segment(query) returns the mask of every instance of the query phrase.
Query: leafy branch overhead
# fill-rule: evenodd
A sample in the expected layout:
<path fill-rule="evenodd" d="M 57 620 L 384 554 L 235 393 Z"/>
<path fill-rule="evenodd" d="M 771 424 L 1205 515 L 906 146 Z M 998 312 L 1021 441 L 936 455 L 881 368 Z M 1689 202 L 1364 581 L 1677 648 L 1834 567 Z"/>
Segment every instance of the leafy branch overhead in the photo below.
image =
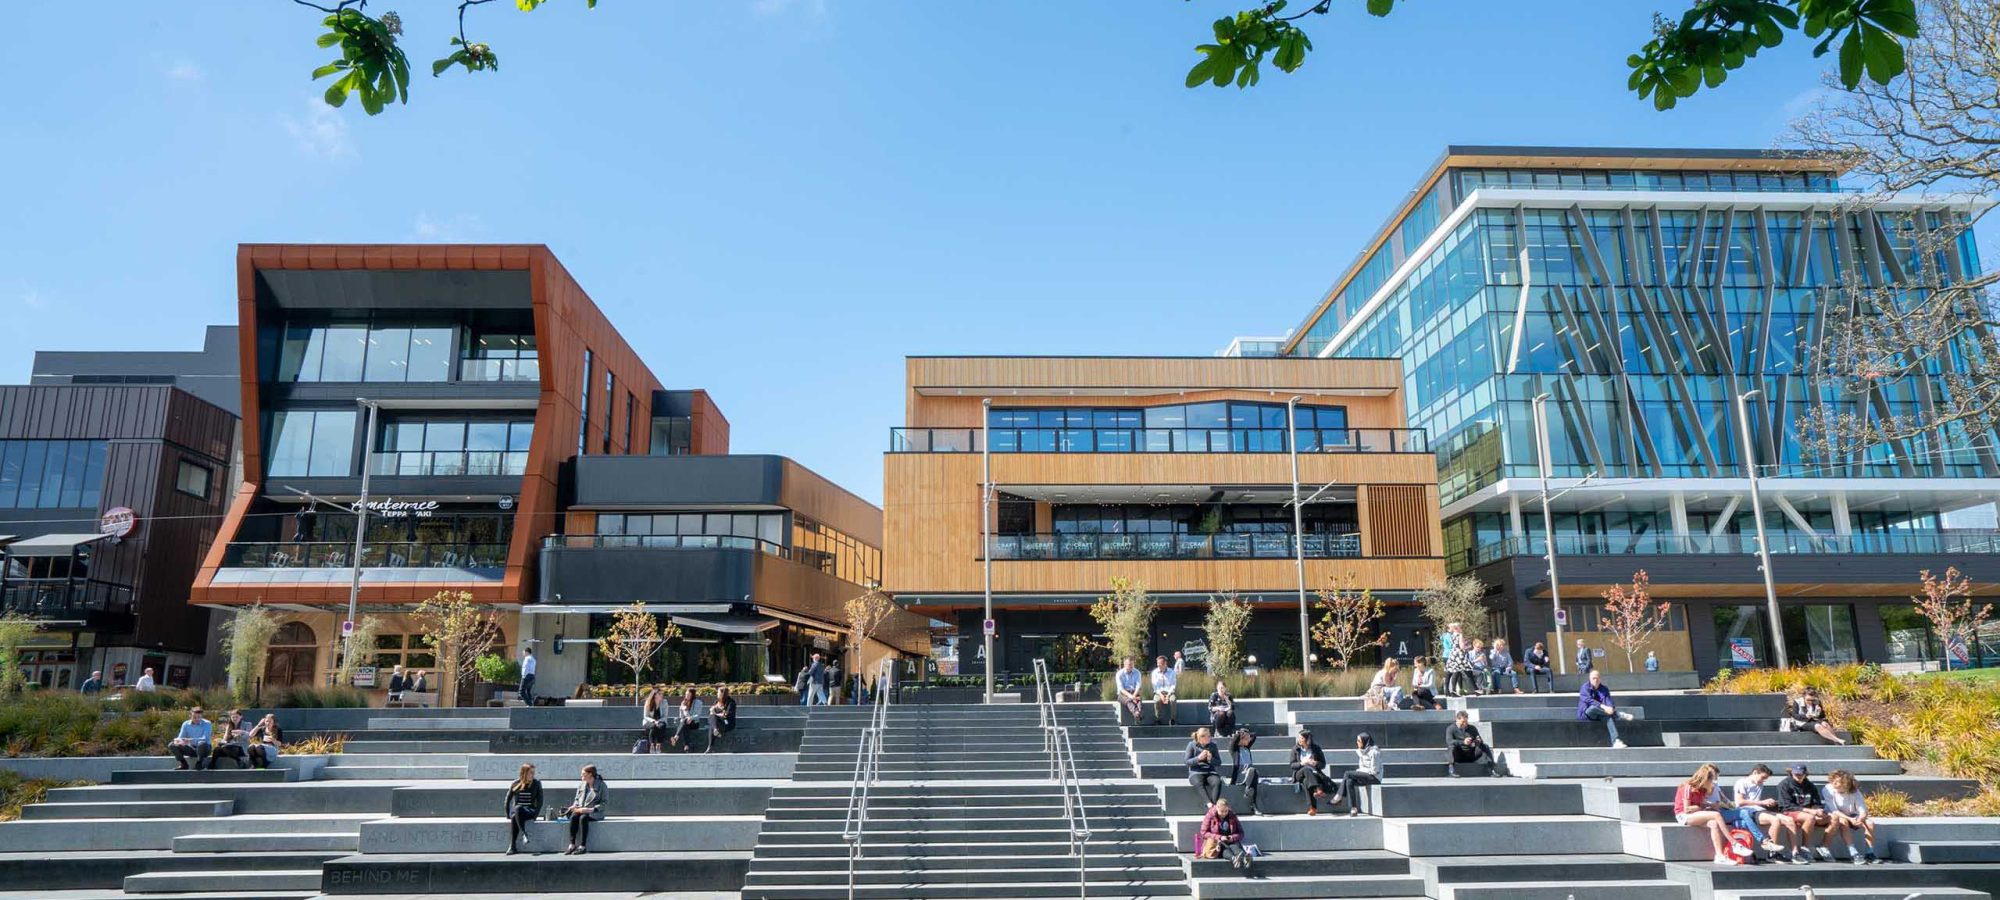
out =
<path fill-rule="evenodd" d="M 1729 72 L 1739 69 L 1762 50 L 1778 46 L 1793 30 L 1815 41 L 1814 57 L 1837 51 L 1839 82 L 1852 90 L 1865 78 L 1885 85 L 1905 70 L 1904 40 L 1918 36 L 1917 0 L 1696 0 L 1678 19 L 1655 15 L 1652 40 L 1627 58 L 1629 87 L 1641 100 L 1650 97 L 1656 109 L 1666 110 L 1703 89 L 1721 86 Z M 1214 21 L 1215 43 L 1196 45 L 1201 58 L 1188 73 L 1185 84 L 1191 89 L 1206 82 L 1220 88 L 1234 81 L 1241 89 L 1258 83 L 1260 65 L 1267 56 L 1284 73 L 1298 70 L 1313 44 L 1294 22 L 1308 15 L 1326 14 L 1332 0 L 1321 0 L 1300 13 L 1285 16 L 1286 0 L 1276 1 Z M 1364 0 L 1368 14 L 1381 17 L 1393 11 L 1396 0 Z"/>
<path fill-rule="evenodd" d="M 408 103 L 409 62 L 397 39 L 403 35 L 402 19 L 395 11 L 385 11 L 378 17 L 367 14 L 368 0 L 341 0 L 331 7 L 303 0 L 292 2 L 327 13 L 322 23 L 326 30 L 316 38 L 320 48 L 338 47 L 342 56 L 313 70 L 313 80 L 335 76 L 324 93 L 325 103 L 342 108 L 350 95 L 358 96 L 367 114 L 377 115 L 391 103 Z M 498 70 L 498 57 L 489 44 L 472 40 L 466 33 L 466 13 L 471 7 L 484 5 L 494 0 L 461 0 L 457 7 L 457 33 L 448 39 L 453 52 L 432 62 L 434 78 L 455 65 L 471 72 Z M 521 12 L 533 12 L 548 0 L 513 0 Z M 585 0 L 586 8 L 595 8 L 598 0 Z"/>

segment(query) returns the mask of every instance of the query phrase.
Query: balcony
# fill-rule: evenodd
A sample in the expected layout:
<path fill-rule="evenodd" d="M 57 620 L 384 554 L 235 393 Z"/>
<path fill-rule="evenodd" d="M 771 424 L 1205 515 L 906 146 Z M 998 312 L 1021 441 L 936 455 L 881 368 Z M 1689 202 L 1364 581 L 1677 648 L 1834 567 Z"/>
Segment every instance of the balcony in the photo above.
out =
<path fill-rule="evenodd" d="M 890 453 L 982 453 L 982 433 L 991 434 L 992 453 L 1222 453 L 1277 454 L 1289 452 L 1289 429 L 1171 429 L 1125 428 L 1088 429 L 944 428 L 891 428 Z M 1429 453 L 1427 435 L 1422 428 L 1298 429 L 1299 453 Z"/>
<path fill-rule="evenodd" d="M 401 451 L 379 452 L 371 455 L 371 471 L 373 475 L 394 477 L 521 476 L 526 470 L 528 451 Z"/>
<path fill-rule="evenodd" d="M 1070 560 L 1194 560 L 1235 559 L 1290 559 L 1295 555 L 1291 533 L 1149 534 L 1062 533 L 1058 534 L 1000 535 L 989 538 L 992 559 L 999 561 Z M 1359 533 L 1307 534 L 1302 542 L 1306 559 L 1357 558 L 1362 555 Z"/>
<path fill-rule="evenodd" d="M 0 610 L 42 620 L 85 621 L 99 620 L 107 616 L 128 616 L 132 613 L 133 593 L 130 587 L 92 580 L 10 578 L 0 582 Z"/>
<path fill-rule="evenodd" d="M 1871 533 L 1811 536 L 1789 532 L 1768 533 L 1770 553 L 1792 555 L 1943 555 L 2000 553 L 2000 532 L 1978 531 Z M 1754 534 L 1684 535 L 1557 535 L 1557 556 L 1749 555 L 1758 552 Z M 1454 571 L 1475 567 L 1512 557 L 1545 555 L 1546 540 L 1539 535 L 1494 541 L 1459 553 L 1448 561 Z"/>
<path fill-rule="evenodd" d="M 363 545 L 361 567 L 365 569 L 444 568 L 497 573 L 507 565 L 508 545 L 501 543 L 370 542 Z M 226 546 L 223 564 L 225 568 L 250 569 L 351 569 L 353 542 L 232 542 Z"/>
<path fill-rule="evenodd" d="M 729 535 L 622 535 L 578 534 L 574 535 L 549 535 L 544 538 L 542 548 L 546 550 L 631 549 L 736 549 L 753 550 L 784 558 L 790 558 L 789 548 L 779 544 L 751 537 Z"/>
<path fill-rule="evenodd" d="M 474 358 L 460 360 L 458 375 L 461 382 L 534 382 L 540 379 L 539 360 L 535 358 L 517 359 L 507 358 L 495 359 Z"/>

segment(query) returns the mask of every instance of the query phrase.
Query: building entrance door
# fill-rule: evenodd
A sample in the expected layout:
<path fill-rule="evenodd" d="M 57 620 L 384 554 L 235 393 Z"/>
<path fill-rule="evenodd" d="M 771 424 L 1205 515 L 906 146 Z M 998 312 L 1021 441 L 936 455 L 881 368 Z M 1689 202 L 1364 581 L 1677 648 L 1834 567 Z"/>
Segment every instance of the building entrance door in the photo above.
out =
<path fill-rule="evenodd" d="M 266 686 L 308 685 L 314 683 L 318 647 L 312 629 L 301 622 L 292 622 L 280 627 L 274 636 L 267 657 L 265 680 Z"/>

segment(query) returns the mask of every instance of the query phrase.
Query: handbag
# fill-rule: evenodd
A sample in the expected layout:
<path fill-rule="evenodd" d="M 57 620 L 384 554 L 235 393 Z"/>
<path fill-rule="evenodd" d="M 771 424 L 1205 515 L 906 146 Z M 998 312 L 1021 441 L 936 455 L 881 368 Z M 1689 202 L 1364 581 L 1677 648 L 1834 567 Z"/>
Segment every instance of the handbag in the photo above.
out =
<path fill-rule="evenodd" d="M 1205 859 L 1218 859 L 1221 855 L 1221 845 L 1220 841 L 1214 838 L 1209 838 L 1205 840 L 1200 853 L 1200 858 Z"/>
<path fill-rule="evenodd" d="M 648 740 L 642 738 L 635 743 L 631 752 L 634 754 L 649 754 L 651 745 Z"/>

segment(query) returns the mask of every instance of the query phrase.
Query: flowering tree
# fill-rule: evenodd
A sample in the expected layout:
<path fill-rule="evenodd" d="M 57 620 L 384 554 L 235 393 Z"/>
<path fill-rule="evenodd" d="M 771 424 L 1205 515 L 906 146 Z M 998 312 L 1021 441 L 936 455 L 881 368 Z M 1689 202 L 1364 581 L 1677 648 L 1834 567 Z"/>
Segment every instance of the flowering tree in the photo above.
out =
<path fill-rule="evenodd" d="M 1208 670 L 1218 676 L 1234 671 L 1240 667 L 1242 661 L 1243 637 L 1252 614 L 1252 606 L 1233 591 L 1209 600 L 1203 626 L 1207 652 Z"/>
<path fill-rule="evenodd" d="M 1346 669 L 1355 655 L 1363 649 L 1385 645 L 1389 639 L 1386 633 L 1376 634 L 1377 625 L 1384 614 L 1384 604 L 1368 589 L 1355 587 L 1351 576 L 1345 581 L 1317 591 L 1318 600 L 1315 606 L 1321 613 L 1320 621 L 1310 630 L 1314 641 L 1334 658 L 1334 665 Z"/>
<path fill-rule="evenodd" d="M 1601 595 L 1604 599 L 1604 613 L 1599 620 L 1599 627 L 1613 644 L 1625 652 L 1629 671 L 1637 671 L 1634 662 L 1635 652 L 1646 647 L 1656 632 L 1666 627 L 1670 621 L 1671 603 L 1665 601 L 1654 603 L 1650 596 L 1650 582 L 1646 571 L 1637 571 L 1629 587 L 1615 585 Z"/>
<path fill-rule="evenodd" d="M 659 617 L 647 610 L 644 602 L 636 602 L 614 611 L 612 624 L 599 646 L 607 660 L 630 668 L 634 674 L 635 695 L 643 670 L 666 642 L 680 638 L 679 627 L 671 622 L 662 624 Z"/>
<path fill-rule="evenodd" d="M 1950 668 L 1950 655 L 1954 647 L 1973 648 L 1978 632 L 1992 613 L 1992 604 L 1976 604 L 1971 595 L 1970 580 L 1953 567 L 1949 567 L 1941 578 L 1933 577 L 1928 569 L 1920 572 L 1922 594 L 1912 597 L 1917 612 L 1926 618 L 1944 645 L 1946 656 L 1946 668 Z"/>
<path fill-rule="evenodd" d="M 1105 638 L 1115 662 L 1127 657 L 1141 660 L 1145 655 L 1151 626 L 1157 607 L 1156 602 L 1150 598 L 1143 584 L 1115 576 L 1111 581 L 1111 593 L 1098 599 L 1091 607 L 1090 614 L 1103 630 Z"/>
<path fill-rule="evenodd" d="M 844 610 L 852 636 L 852 658 L 847 670 L 858 678 L 866 675 L 861 671 L 862 657 L 868 639 L 879 631 L 897 609 L 893 597 L 872 583 L 864 593 L 850 598 L 844 603 Z"/>

